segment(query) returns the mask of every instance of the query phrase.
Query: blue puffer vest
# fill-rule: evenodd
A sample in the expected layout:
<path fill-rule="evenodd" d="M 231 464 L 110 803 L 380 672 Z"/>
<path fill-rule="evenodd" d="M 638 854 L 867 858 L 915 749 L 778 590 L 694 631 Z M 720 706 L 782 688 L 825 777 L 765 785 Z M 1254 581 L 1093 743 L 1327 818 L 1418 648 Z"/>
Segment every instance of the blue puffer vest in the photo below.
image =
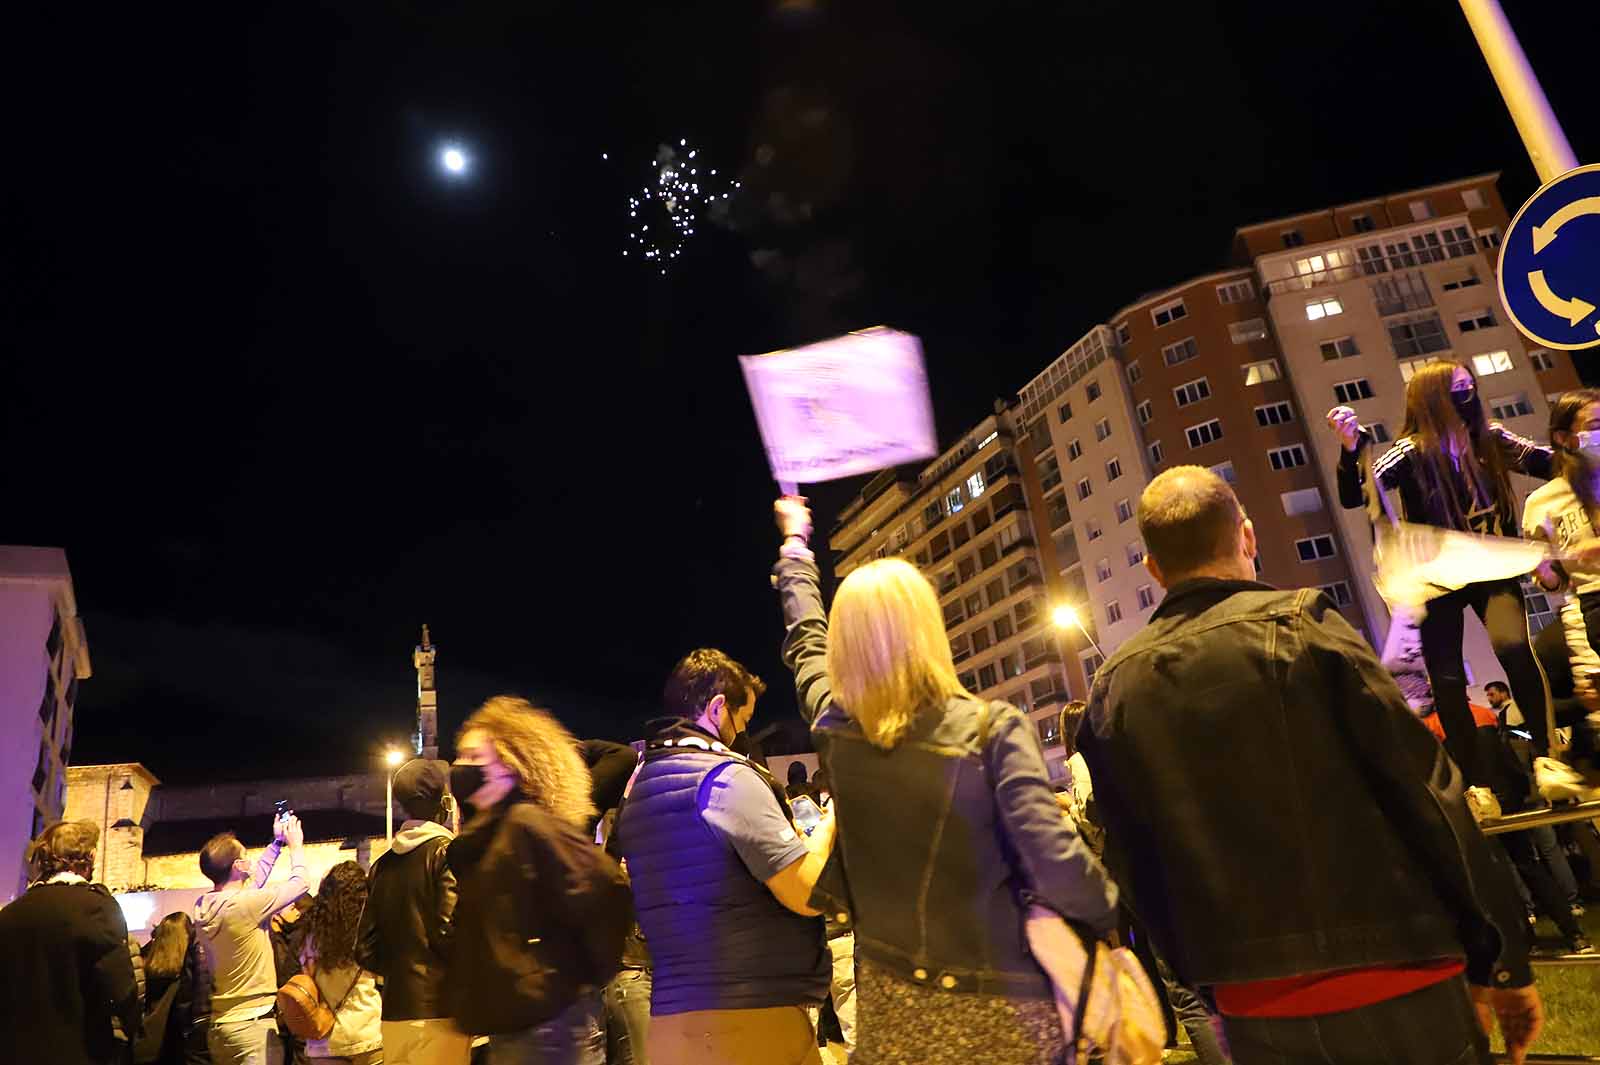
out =
<path fill-rule="evenodd" d="M 730 844 L 705 824 L 700 815 L 701 794 L 711 776 L 745 760 L 725 751 L 673 748 L 649 751 L 628 798 L 619 827 L 620 851 L 627 860 L 639 923 L 654 960 L 651 1014 L 666 1015 L 706 1009 L 745 1009 L 820 1003 L 827 993 L 831 966 L 821 918 L 804 918 L 783 907 L 764 884 L 753 877 Z"/>

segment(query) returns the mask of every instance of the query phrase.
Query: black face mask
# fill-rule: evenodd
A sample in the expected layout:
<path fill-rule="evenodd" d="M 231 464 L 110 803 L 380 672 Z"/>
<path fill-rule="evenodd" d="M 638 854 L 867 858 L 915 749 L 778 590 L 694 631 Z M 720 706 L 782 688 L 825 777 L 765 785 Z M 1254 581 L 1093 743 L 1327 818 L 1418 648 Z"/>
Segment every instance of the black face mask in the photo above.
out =
<path fill-rule="evenodd" d="M 1481 403 L 1475 389 L 1463 391 L 1452 391 L 1450 395 L 1451 401 L 1459 416 L 1469 429 L 1476 428 L 1479 422 L 1481 414 Z"/>
<path fill-rule="evenodd" d="M 765 762 L 764 753 L 760 741 L 756 739 L 747 731 L 741 730 L 727 746 L 734 752 L 756 762 Z"/>
<path fill-rule="evenodd" d="M 483 787 L 486 781 L 486 776 L 482 765 L 453 764 L 450 769 L 449 777 L 451 794 L 464 802 L 471 803 L 471 796 Z"/>

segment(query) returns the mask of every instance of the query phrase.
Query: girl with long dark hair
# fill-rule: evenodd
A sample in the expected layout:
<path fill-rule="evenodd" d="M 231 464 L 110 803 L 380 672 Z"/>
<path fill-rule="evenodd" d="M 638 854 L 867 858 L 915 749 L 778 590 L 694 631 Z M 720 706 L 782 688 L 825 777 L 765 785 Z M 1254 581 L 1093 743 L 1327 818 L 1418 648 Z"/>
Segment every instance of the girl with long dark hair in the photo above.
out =
<path fill-rule="evenodd" d="M 1469 367 L 1449 360 L 1435 360 L 1418 369 L 1407 384 L 1405 420 L 1401 438 L 1371 466 L 1377 484 L 1398 494 L 1402 520 L 1458 531 L 1514 537 L 1519 534 L 1516 497 L 1508 479 L 1512 471 L 1547 481 L 1553 473 L 1552 451 L 1485 419 L 1476 379 Z M 1468 703 L 1463 646 L 1465 609 L 1472 608 L 1483 622 L 1513 692 L 1528 721 L 1538 754 L 1548 751 L 1548 688 L 1530 644 L 1525 601 L 1518 579 L 1474 582 L 1429 601 L 1420 632 L 1424 661 L 1433 686 L 1438 717 L 1446 732 L 1446 747 L 1471 785 L 1494 786 L 1493 763 L 1480 745 Z M 1338 470 L 1339 499 L 1346 508 L 1367 504 L 1378 520 L 1381 501 L 1376 492 L 1368 496 L 1358 454 L 1373 439 L 1350 407 L 1335 407 L 1327 418 L 1344 445 Z"/>
<path fill-rule="evenodd" d="M 354 956 L 359 919 L 368 897 L 368 873 L 357 862 L 345 861 L 333 866 L 323 878 L 306 918 L 308 928 L 301 952 L 302 970 L 313 978 L 324 1001 L 334 1010 L 335 1024 L 328 1038 L 306 1042 L 306 1056 L 312 1061 L 348 1062 L 352 1065 L 382 1065 L 381 1000 L 373 974 L 361 969 Z"/>

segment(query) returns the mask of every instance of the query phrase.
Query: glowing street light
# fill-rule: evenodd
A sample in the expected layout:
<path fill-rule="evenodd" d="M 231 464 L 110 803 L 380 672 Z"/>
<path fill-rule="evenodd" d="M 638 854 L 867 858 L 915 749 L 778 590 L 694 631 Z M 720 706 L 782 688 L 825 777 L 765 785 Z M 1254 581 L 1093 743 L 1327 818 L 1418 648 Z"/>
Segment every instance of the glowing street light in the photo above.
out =
<path fill-rule="evenodd" d="M 388 844 L 392 847 L 393 839 L 393 787 L 394 777 L 397 770 L 406 760 L 404 752 L 397 748 L 391 747 L 384 752 L 384 762 L 389 767 L 386 790 L 386 836 Z"/>
<path fill-rule="evenodd" d="M 1064 630 L 1076 627 L 1093 648 L 1097 655 L 1105 657 L 1097 642 L 1084 625 L 1080 615 L 1071 605 L 1062 604 L 1052 608 L 1052 622 L 1056 628 Z"/>
<path fill-rule="evenodd" d="M 469 159 L 463 150 L 454 146 L 446 146 L 439 155 L 440 163 L 447 172 L 454 175 L 461 175 L 465 173 L 468 167 Z"/>

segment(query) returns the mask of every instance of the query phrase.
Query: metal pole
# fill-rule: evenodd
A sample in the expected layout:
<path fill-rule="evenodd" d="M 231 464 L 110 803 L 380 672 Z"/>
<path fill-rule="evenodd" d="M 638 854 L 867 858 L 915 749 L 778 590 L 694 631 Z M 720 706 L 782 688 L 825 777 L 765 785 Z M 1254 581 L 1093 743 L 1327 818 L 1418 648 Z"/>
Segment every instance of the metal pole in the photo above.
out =
<path fill-rule="evenodd" d="M 1547 183 L 1562 174 L 1577 167 L 1578 163 L 1541 86 L 1502 9 L 1498 0 L 1460 0 L 1461 6 L 1542 183 Z"/>
<path fill-rule="evenodd" d="M 393 804 L 392 789 L 395 770 L 391 769 L 387 774 L 386 789 L 386 842 L 392 850 L 393 836 Z"/>
<path fill-rule="evenodd" d="M 1480 822 L 1480 829 L 1486 835 L 1514 832 L 1544 826 L 1600 819 L 1600 801 L 1590 801 L 1571 805 L 1526 811 Z"/>

